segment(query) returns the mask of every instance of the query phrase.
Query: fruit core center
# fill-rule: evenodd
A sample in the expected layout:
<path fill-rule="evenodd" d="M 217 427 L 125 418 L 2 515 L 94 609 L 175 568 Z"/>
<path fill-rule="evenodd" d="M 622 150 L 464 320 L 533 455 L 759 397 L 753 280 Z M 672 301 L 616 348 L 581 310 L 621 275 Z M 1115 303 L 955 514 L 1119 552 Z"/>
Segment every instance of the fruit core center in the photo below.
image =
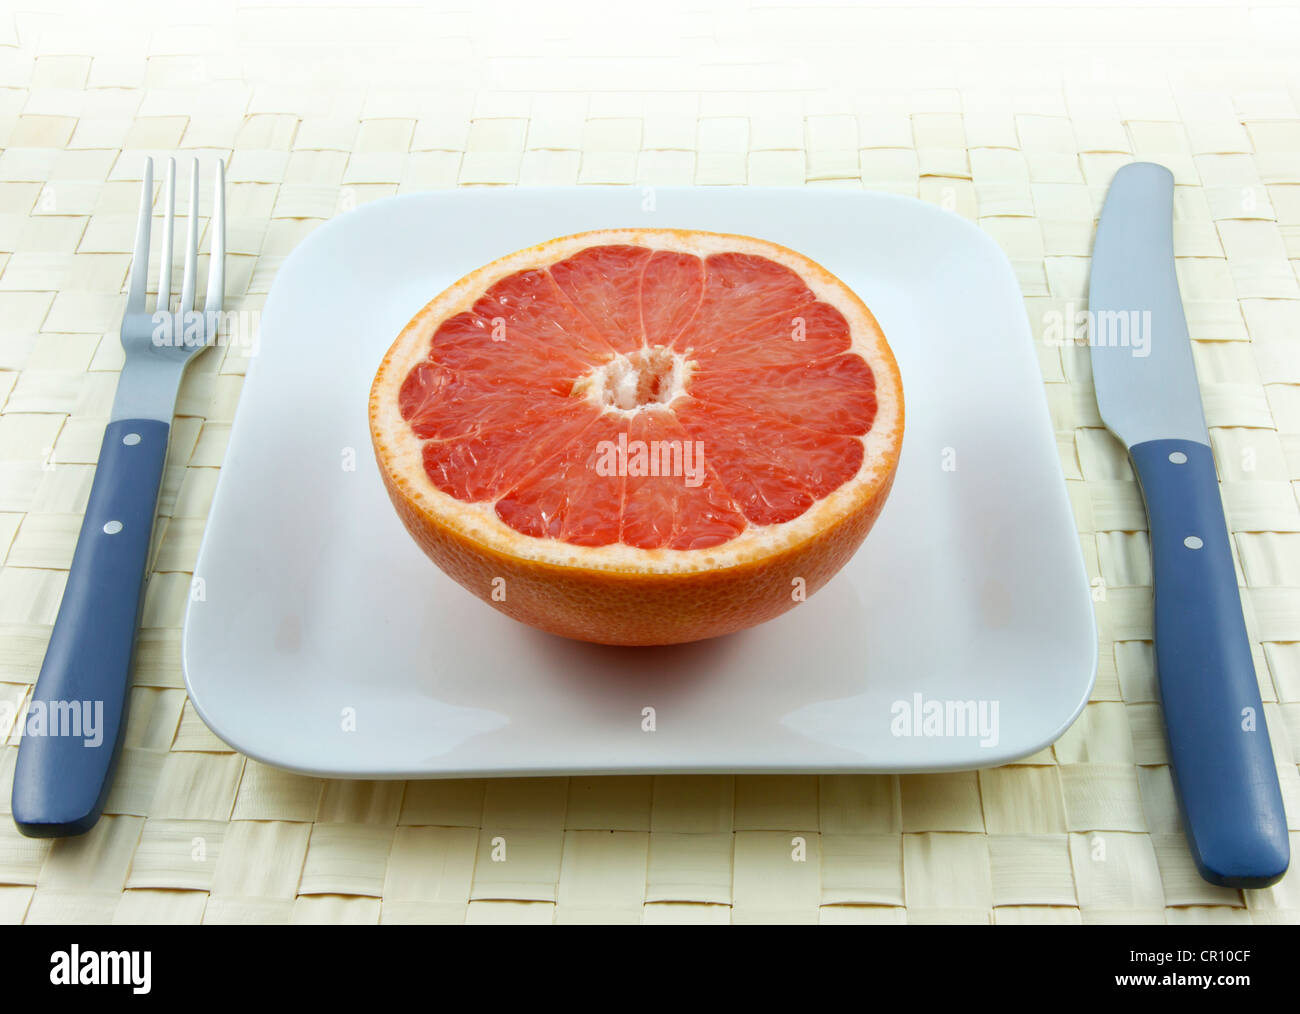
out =
<path fill-rule="evenodd" d="M 574 394 L 584 394 L 602 409 L 611 409 L 630 414 L 649 406 L 666 405 L 686 392 L 686 384 L 694 364 L 682 355 L 662 346 L 642 347 L 630 353 L 618 353 L 603 364 L 596 367 L 575 384 Z"/>

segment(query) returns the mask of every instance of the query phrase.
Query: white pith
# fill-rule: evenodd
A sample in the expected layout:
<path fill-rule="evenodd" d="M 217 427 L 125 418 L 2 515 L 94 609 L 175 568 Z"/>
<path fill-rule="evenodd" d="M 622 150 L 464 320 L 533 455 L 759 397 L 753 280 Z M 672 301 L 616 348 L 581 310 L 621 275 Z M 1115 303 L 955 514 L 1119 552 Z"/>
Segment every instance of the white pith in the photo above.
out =
<path fill-rule="evenodd" d="M 644 347 L 629 354 L 617 353 L 575 382 L 573 393 L 584 397 L 602 411 L 610 411 L 629 417 L 655 405 L 667 405 L 687 393 L 687 382 L 696 364 L 685 355 L 660 346 Z M 645 389 L 655 377 L 662 378 L 657 392 L 647 393 Z"/>
<path fill-rule="evenodd" d="M 810 259 L 779 245 L 748 237 L 677 230 L 614 229 L 578 234 L 516 252 L 475 271 L 439 295 L 416 315 L 394 342 L 371 391 L 371 426 L 380 463 L 404 497 L 440 524 L 492 551 L 525 560 L 611 572 L 675 574 L 695 573 L 742 565 L 786 551 L 811 539 L 858 509 L 866 497 L 884 480 L 901 444 L 903 407 L 891 378 L 897 373 L 893 357 L 871 312 L 845 285 Z M 877 376 L 877 411 L 871 430 L 863 436 L 864 460 L 857 474 L 794 520 L 772 525 L 749 525 L 737 537 L 720 546 L 701 550 L 642 549 L 622 544 L 588 547 L 524 535 L 500 521 L 491 502 L 468 503 L 440 491 L 428 478 L 422 465 L 422 444 L 401 416 L 397 393 L 410 370 L 427 357 L 433 333 L 444 320 L 469 309 L 487 288 L 515 272 L 554 264 L 590 246 L 629 244 L 705 257 L 715 253 L 742 252 L 765 257 L 798 273 L 817 299 L 836 307 L 849 323 L 851 350 L 864 358 Z M 620 367 L 598 380 L 594 369 L 578 394 L 592 398 L 598 389 L 600 398 L 627 373 Z M 684 361 L 682 383 L 689 381 L 689 362 Z M 606 411 L 632 411 L 605 404 Z"/>

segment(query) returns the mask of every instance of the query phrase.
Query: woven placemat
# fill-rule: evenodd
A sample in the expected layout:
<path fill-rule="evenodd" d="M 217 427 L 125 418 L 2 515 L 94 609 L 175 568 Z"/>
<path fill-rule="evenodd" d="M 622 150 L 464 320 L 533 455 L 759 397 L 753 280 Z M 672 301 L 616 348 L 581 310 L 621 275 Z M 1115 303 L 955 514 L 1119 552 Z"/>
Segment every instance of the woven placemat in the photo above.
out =
<path fill-rule="evenodd" d="M 1090 35 L 1077 11 L 925 14 L 751 7 L 737 42 L 721 30 L 739 7 L 640 18 L 611 51 L 587 42 L 582 26 L 460 11 L 206 7 L 168 28 L 80 3 L 0 16 L 0 809 L 7 811 L 21 712 L 53 624 L 122 358 L 117 336 L 144 156 L 198 153 L 229 158 L 228 308 L 257 313 L 286 254 L 315 227 L 346 209 L 393 193 L 470 184 L 827 184 L 898 192 L 935 202 L 975 221 L 1000 243 L 1016 267 L 1092 581 L 1101 641 L 1100 670 L 1090 705 L 1054 747 L 1015 765 L 973 773 L 836 777 L 628 777 L 359 783 L 284 774 L 229 751 L 185 699 L 179 659 L 180 626 L 194 562 L 248 361 L 236 347 L 206 352 L 186 379 L 174 426 L 123 757 L 105 818 L 81 840 L 33 841 L 0 820 L 0 922 L 1300 922 L 1300 873 L 1265 891 L 1243 893 L 1206 885 L 1196 874 L 1178 826 L 1152 670 L 1149 546 L 1137 485 L 1123 449 L 1101 428 L 1084 349 L 1054 341 L 1053 320 L 1085 305 L 1088 256 L 1097 208 L 1117 166 L 1136 157 L 1164 162 L 1177 174 L 1177 245 L 1181 283 L 1291 829 L 1300 853 L 1300 116 L 1294 78 L 1245 58 L 1221 79 L 1192 81 L 1148 66 L 1120 81 L 1111 63 L 1064 73 L 1055 57 L 1072 41 L 1106 31 L 1231 43 L 1247 28 L 1295 33 L 1284 12 L 1102 11 L 1104 23 Z M 1032 87 L 963 79 L 952 59 L 1017 25 L 1040 32 Z M 901 25 L 945 49 L 943 60 L 873 75 L 891 50 L 880 33 Z"/>

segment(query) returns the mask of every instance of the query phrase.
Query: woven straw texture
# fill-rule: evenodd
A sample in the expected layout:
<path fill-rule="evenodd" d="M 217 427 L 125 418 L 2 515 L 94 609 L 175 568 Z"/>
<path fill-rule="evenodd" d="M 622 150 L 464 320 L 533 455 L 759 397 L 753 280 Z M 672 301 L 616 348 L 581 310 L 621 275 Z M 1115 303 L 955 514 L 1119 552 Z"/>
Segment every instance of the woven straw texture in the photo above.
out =
<path fill-rule="evenodd" d="M 614 24 L 605 4 L 560 18 L 547 3 L 510 11 L 463 2 L 458 9 L 160 5 L 155 9 L 72 4 L 0 10 L 0 760 L 0 922 L 58 922 L 1263 922 L 1300 922 L 1300 873 L 1258 893 L 1217 889 L 1198 879 L 1179 831 L 1152 670 L 1149 550 L 1139 492 L 1123 450 L 1100 426 L 1084 349 L 1050 342 L 1051 314 L 1083 307 L 1094 218 L 1113 170 L 1136 157 L 1164 162 L 1176 173 L 1178 265 L 1268 719 L 1296 848 L 1300 837 L 1300 90 L 1288 69 L 1300 25 L 1293 12 L 1269 8 L 979 10 L 833 9 L 669 3 Z M 179 397 L 121 767 L 104 819 L 82 840 L 24 840 L 6 816 L 21 717 L 57 610 L 123 355 L 117 341 L 143 157 L 175 153 L 229 158 L 228 309 L 257 312 L 288 252 L 320 223 L 363 201 L 430 187 L 526 184 L 801 184 L 889 190 L 942 204 L 984 227 L 1005 249 L 1020 279 L 1096 601 L 1102 662 L 1091 704 L 1058 744 L 1019 764 L 978 772 L 897 777 L 653 777 L 431 782 L 334 782 L 280 773 L 232 752 L 206 729 L 185 698 L 178 654 L 183 604 L 248 360 L 233 349 L 210 350 L 195 365 Z M 1102 40 L 1122 37 L 1147 46 L 1105 56 Z M 989 79 L 1015 62 L 1016 79 Z"/>

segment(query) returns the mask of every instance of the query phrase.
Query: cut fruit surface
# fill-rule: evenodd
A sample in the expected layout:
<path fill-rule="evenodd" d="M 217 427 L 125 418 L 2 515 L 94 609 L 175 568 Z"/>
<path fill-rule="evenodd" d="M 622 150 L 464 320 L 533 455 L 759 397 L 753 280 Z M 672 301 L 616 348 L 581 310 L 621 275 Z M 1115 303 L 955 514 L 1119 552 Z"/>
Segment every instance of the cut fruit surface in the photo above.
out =
<path fill-rule="evenodd" d="M 730 632 L 780 614 L 822 585 L 853 554 L 883 506 L 896 469 L 903 431 L 903 400 L 897 365 L 873 316 L 845 285 L 805 256 L 750 237 L 673 230 L 609 230 L 561 238 L 502 258 L 462 279 L 427 305 L 402 332 L 382 362 L 370 394 L 370 425 L 381 472 L 400 517 L 425 551 L 454 579 L 514 618 L 563 636 L 619 644 L 673 643 Z"/>

